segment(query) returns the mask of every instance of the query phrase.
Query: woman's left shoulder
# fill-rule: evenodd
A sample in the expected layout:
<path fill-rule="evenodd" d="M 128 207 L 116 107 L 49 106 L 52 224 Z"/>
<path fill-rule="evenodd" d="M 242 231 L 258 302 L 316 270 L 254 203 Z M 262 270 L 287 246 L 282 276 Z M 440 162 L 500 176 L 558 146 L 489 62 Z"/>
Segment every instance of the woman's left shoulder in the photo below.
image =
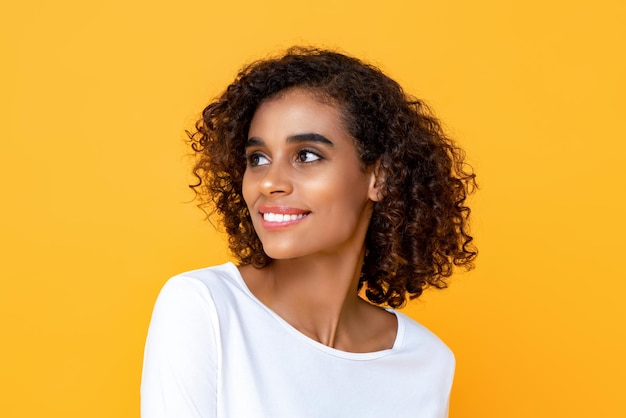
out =
<path fill-rule="evenodd" d="M 454 355 L 450 348 L 434 333 L 426 327 L 402 312 L 395 311 L 398 318 L 399 327 L 399 331 L 403 333 L 402 347 L 407 350 L 412 351 L 417 351 L 425 355 L 436 358 L 445 363 L 449 363 L 453 368 L 454 364 Z"/>

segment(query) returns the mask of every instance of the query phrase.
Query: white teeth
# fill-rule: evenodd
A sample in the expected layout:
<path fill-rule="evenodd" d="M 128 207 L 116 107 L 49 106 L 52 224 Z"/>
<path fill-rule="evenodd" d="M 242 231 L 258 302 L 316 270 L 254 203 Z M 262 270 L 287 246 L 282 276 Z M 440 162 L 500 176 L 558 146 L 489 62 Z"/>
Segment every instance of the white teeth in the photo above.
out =
<path fill-rule="evenodd" d="M 263 216 L 264 220 L 268 222 L 273 222 L 280 223 L 298 220 L 301 219 L 306 215 L 302 214 L 282 214 L 268 213 L 264 213 Z"/>

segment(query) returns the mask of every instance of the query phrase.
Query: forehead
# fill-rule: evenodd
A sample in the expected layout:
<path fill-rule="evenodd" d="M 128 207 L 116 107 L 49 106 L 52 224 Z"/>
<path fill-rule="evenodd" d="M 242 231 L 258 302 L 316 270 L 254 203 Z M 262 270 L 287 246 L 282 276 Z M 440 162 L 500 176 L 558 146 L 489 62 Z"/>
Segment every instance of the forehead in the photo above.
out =
<path fill-rule="evenodd" d="M 287 130 L 297 130 L 322 131 L 329 130 L 336 131 L 341 130 L 342 134 L 349 135 L 345 127 L 342 110 L 334 101 L 321 93 L 306 89 L 295 88 L 280 92 L 276 95 L 264 100 L 257 108 L 251 122 L 249 136 L 260 130 L 268 131 Z"/>

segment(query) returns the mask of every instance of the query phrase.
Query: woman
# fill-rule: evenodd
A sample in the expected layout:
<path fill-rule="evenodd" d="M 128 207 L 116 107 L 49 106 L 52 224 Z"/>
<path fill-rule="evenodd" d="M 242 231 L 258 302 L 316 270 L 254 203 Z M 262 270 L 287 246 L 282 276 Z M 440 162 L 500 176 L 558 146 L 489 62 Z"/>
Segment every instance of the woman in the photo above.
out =
<path fill-rule="evenodd" d="M 395 310 L 430 286 L 444 288 L 454 265 L 469 268 L 476 255 L 468 229 L 469 210 L 463 203 L 474 185 L 474 175 L 466 170 L 461 151 L 445 136 L 439 124 L 420 101 L 408 97 L 397 84 L 378 69 L 353 58 L 331 51 L 294 47 L 280 57 L 257 62 L 245 68 L 221 96 L 207 107 L 190 138 L 197 159 L 194 171 L 198 181 L 192 186 L 205 204 L 222 217 L 232 251 L 238 262 L 181 274 L 167 282 L 156 303 L 147 341 L 142 386 L 142 417 L 369 417 L 410 416 L 426 418 L 446 416 L 455 360 L 447 347 L 428 330 Z"/>

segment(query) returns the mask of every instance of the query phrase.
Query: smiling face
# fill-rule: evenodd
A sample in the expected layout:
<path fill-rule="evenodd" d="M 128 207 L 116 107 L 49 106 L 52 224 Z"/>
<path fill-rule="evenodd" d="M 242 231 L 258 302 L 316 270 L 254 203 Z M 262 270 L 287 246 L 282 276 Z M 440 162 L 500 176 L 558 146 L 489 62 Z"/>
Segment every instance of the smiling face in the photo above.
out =
<path fill-rule="evenodd" d="M 378 199 L 374 170 L 363 170 L 354 145 L 354 140 L 345 129 L 339 109 L 316 98 L 313 93 L 300 89 L 293 89 L 261 103 L 255 113 L 250 126 L 246 151 L 247 165 L 243 180 L 243 196 L 250 212 L 253 224 L 267 255 L 274 259 L 288 259 L 327 253 L 340 253 L 347 250 L 362 251 L 372 211 L 372 202 Z"/>

